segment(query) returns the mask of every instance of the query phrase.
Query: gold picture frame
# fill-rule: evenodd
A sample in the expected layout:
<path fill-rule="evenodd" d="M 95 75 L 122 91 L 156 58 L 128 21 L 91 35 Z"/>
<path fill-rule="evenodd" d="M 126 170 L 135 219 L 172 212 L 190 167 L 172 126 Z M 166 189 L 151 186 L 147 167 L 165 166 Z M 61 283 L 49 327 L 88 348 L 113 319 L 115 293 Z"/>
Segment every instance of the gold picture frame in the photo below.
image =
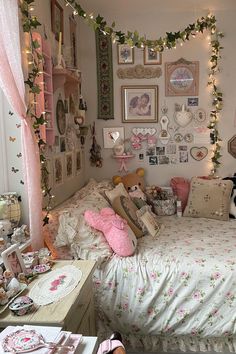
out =
<path fill-rule="evenodd" d="M 152 48 L 150 48 L 147 46 L 145 46 L 144 51 L 144 65 L 161 65 L 162 63 L 162 53 L 152 50 Z"/>
<path fill-rule="evenodd" d="M 131 85 L 129 86 L 122 86 L 121 89 L 122 111 L 122 121 L 125 123 L 154 123 L 158 121 L 158 85 Z"/>
<path fill-rule="evenodd" d="M 198 96 L 199 86 L 199 61 L 188 61 L 181 57 L 178 61 L 174 62 L 169 62 L 165 63 L 165 96 Z"/>

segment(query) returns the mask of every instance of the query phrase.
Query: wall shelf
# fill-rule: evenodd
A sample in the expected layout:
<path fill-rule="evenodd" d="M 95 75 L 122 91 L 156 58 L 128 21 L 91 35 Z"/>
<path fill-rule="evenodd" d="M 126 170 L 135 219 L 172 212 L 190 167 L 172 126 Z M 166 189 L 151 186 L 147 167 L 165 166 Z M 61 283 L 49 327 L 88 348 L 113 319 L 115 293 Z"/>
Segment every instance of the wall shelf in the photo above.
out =
<path fill-rule="evenodd" d="M 67 98 L 72 94 L 77 94 L 78 92 L 78 84 L 80 83 L 80 79 L 76 74 L 69 70 L 64 68 L 60 69 L 61 68 L 53 68 L 53 90 L 54 92 L 59 88 L 64 86 L 65 96 Z"/>
<path fill-rule="evenodd" d="M 135 155 L 130 154 L 128 155 L 113 155 L 112 157 L 118 161 L 120 165 L 119 166 L 119 172 L 122 172 L 123 170 L 127 173 L 128 172 L 128 168 L 127 168 L 126 164 L 128 161 L 130 159 L 135 157 Z"/>

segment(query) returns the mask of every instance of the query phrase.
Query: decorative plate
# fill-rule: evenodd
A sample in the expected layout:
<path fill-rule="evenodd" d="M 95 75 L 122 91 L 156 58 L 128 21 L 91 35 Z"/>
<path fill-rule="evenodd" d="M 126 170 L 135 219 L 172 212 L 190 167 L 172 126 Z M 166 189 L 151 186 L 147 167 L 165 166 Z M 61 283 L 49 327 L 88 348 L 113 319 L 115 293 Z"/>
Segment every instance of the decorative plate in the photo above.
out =
<path fill-rule="evenodd" d="M 34 266 L 33 270 L 37 273 L 44 273 L 50 270 L 51 268 L 49 265 L 45 264 L 40 264 L 35 266 Z"/>
<path fill-rule="evenodd" d="M 76 287 L 80 280 L 82 276 L 82 272 L 76 267 L 72 265 L 68 265 L 63 267 L 53 270 L 48 274 L 43 276 L 38 280 L 30 291 L 29 295 L 37 305 L 45 305 L 59 300 L 70 293 Z"/>
<path fill-rule="evenodd" d="M 202 109 L 198 109 L 194 114 L 194 118 L 197 122 L 202 123 L 206 120 L 206 112 Z"/>
<path fill-rule="evenodd" d="M 176 143 L 180 143 L 183 139 L 183 135 L 180 133 L 176 133 L 174 136 L 174 140 Z"/>
<path fill-rule="evenodd" d="M 184 141 L 187 143 L 192 143 L 194 139 L 194 137 L 192 133 L 186 133 L 184 136 Z"/>
<path fill-rule="evenodd" d="M 2 346 L 4 350 L 4 351 L 8 352 L 17 353 L 22 353 L 32 351 L 43 345 L 41 344 L 45 344 L 44 338 L 34 330 L 31 330 L 21 329 L 7 335 L 2 341 Z"/>

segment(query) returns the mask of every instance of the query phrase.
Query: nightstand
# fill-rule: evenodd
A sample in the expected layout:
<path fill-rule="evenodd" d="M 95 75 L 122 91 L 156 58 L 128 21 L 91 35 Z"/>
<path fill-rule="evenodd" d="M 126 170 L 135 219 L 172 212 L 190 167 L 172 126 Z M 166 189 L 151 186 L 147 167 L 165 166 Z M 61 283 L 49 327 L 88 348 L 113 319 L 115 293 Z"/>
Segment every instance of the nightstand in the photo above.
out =
<path fill-rule="evenodd" d="M 22 325 L 27 324 L 31 325 L 50 326 L 60 326 L 65 330 L 74 333 L 79 333 L 86 336 L 92 336 L 96 334 L 95 325 L 93 290 L 92 276 L 95 269 L 96 263 L 93 261 L 73 260 L 75 261 L 58 261 L 54 264 L 53 269 L 65 266 L 71 264 L 79 268 L 82 272 L 82 277 L 79 283 L 74 290 L 60 301 L 44 306 L 40 306 L 36 311 L 23 316 L 16 317 L 8 309 L 0 315 L 0 328 L 4 328 L 8 326 Z M 38 278 L 28 285 L 25 294 L 27 294 L 28 290 L 34 285 Z"/>
<path fill-rule="evenodd" d="M 95 354 L 97 353 L 98 345 L 98 341 L 97 337 L 88 337 L 84 336 L 86 337 L 82 337 L 82 340 L 78 347 L 75 354 Z"/>

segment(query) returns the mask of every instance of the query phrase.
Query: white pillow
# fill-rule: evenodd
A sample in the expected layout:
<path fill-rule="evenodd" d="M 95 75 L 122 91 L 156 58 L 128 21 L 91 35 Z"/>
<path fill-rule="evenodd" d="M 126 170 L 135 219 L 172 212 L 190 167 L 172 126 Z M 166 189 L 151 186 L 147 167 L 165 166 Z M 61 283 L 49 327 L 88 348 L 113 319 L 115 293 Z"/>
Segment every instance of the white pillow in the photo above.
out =
<path fill-rule="evenodd" d="M 116 197 L 122 196 L 122 195 L 126 197 L 130 198 L 129 195 L 124 186 L 123 183 L 119 183 L 113 190 L 109 191 L 105 191 L 105 194 L 109 200 L 111 204 L 112 204 Z"/>
<path fill-rule="evenodd" d="M 103 233 L 90 227 L 85 221 L 84 216 L 84 211 L 89 210 L 99 211 L 105 207 L 109 207 L 108 202 L 98 192 L 94 191 L 82 199 L 77 200 L 73 206 L 62 212 L 59 218 L 60 223 L 55 243 L 56 248 L 64 244 L 66 244 L 70 246 L 73 256 L 78 259 L 92 259 L 99 262 L 112 255 L 112 251 L 105 238 Z"/>

